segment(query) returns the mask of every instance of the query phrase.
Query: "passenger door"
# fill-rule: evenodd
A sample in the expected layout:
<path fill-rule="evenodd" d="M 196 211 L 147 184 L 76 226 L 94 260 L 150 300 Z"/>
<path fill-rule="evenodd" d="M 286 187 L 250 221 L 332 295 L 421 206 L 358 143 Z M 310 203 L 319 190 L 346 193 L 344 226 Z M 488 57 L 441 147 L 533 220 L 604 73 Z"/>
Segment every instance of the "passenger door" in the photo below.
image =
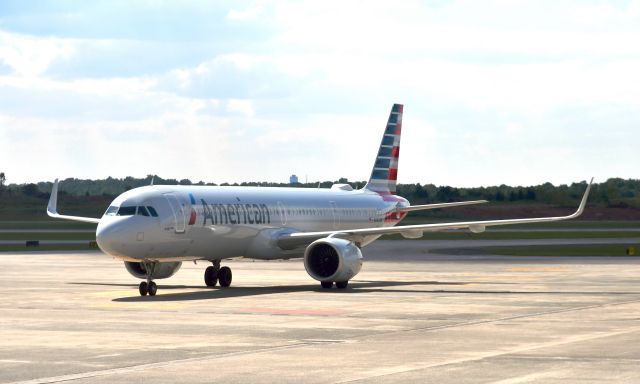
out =
<path fill-rule="evenodd" d="M 175 193 L 165 193 L 163 195 L 169 204 L 173 214 L 174 218 L 174 223 L 175 233 L 184 233 L 186 228 L 186 211 L 184 205 L 180 201 L 178 197 Z"/>

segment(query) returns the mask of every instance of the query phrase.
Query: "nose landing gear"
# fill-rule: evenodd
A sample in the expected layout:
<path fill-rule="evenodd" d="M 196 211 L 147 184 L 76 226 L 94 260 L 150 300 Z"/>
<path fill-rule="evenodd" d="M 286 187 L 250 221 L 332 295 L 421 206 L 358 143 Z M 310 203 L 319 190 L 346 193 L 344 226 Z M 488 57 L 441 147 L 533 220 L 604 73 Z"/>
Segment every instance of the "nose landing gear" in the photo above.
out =
<path fill-rule="evenodd" d="M 156 283 L 152 281 L 153 272 L 156 266 L 156 262 L 145 262 L 143 263 L 146 274 L 147 281 L 144 281 L 139 284 L 139 292 L 141 296 L 145 296 L 149 293 L 149 296 L 155 296 L 157 292 L 157 287 Z"/>
<path fill-rule="evenodd" d="M 220 268 L 220 260 L 216 260 L 211 262 L 213 265 L 206 268 L 204 275 L 205 284 L 209 287 L 215 287 L 218 282 L 221 287 L 226 287 L 230 286 L 232 279 L 232 272 L 230 268 L 225 266 Z"/>

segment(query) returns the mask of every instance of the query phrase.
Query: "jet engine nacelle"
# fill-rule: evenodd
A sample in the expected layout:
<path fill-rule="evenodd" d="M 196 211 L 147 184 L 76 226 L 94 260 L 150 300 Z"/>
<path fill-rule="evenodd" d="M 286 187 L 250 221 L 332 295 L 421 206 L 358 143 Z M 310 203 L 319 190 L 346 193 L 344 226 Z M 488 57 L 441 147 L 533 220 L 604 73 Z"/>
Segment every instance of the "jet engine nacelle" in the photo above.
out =
<path fill-rule="evenodd" d="M 304 256 L 304 265 L 307 272 L 311 277 L 319 281 L 342 282 L 346 282 L 355 276 L 360 270 L 362 266 L 362 254 L 359 248 L 353 243 L 347 240 L 336 238 L 324 238 L 315 241 L 306 248 Z"/>
<path fill-rule="evenodd" d="M 156 263 L 151 279 L 161 279 L 168 278 L 174 275 L 180 268 L 182 263 L 180 262 L 167 262 L 163 263 Z M 147 278 L 145 266 L 142 263 L 125 261 L 125 266 L 128 272 L 132 275 L 138 278 L 143 279 Z"/>

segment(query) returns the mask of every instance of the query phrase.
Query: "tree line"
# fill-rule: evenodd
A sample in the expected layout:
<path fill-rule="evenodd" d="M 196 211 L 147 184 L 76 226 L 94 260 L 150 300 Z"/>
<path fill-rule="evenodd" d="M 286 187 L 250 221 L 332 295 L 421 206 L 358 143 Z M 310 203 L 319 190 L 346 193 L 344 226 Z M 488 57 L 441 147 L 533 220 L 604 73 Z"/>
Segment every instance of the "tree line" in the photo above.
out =
<path fill-rule="evenodd" d="M 413 204 L 483 199 L 500 203 L 541 203 L 559 206 L 574 206 L 579 201 L 588 183 L 582 182 L 556 186 L 550 183 L 533 186 L 509 186 L 505 185 L 485 187 L 461 188 L 428 184 L 398 184 L 396 193 L 406 198 Z M 144 178 L 111 178 L 93 180 L 70 178 L 60 182 L 60 195 L 114 197 L 133 188 L 150 185 L 152 181 L 156 185 L 217 185 L 216 183 L 194 182 L 187 179 L 164 179 L 158 176 L 150 175 Z M 593 184 L 590 203 L 606 207 L 631 207 L 640 208 L 640 179 L 631 179 L 611 178 L 604 182 Z M 52 187 L 52 182 L 6 185 L 5 173 L 0 173 L 0 193 L 33 197 L 48 198 Z M 351 182 L 343 178 L 336 181 L 329 181 L 297 184 L 265 182 L 223 183 L 218 185 L 315 188 L 329 188 L 335 183 L 348 183 L 355 189 L 362 188 L 366 182 L 362 181 Z"/>

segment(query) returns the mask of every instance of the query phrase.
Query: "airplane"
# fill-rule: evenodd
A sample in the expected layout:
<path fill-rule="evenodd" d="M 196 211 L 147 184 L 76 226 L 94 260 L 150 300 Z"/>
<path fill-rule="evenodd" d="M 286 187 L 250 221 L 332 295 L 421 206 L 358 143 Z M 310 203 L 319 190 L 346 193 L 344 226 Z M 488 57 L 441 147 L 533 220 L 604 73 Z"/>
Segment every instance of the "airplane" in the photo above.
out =
<path fill-rule="evenodd" d="M 403 104 L 393 104 L 368 182 L 362 189 L 355 190 L 348 184 L 335 184 L 329 189 L 263 187 L 152 185 L 132 189 L 116 197 L 101 218 L 94 218 L 63 215 L 57 212 L 58 179 L 54 182 L 47 210 L 50 217 L 97 224 L 96 238 L 99 248 L 108 255 L 123 261 L 128 272 L 141 280 L 138 294 L 156 296 L 157 290 L 155 279 L 168 278 L 175 274 L 186 261 L 205 261 L 213 264 L 205 269 L 204 280 L 207 287 L 229 287 L 232 280 L 232 270 L 227 266 L 221 266 L 222 260 L 238 257 L 267 260 L 303 258 L 305 271 L 324 288 L 346 288 L 349 281 L 360 272 L 364 261 L 361 249 L 383 235 L 398 234 L 411 239 L 423 237 L 423 233 L 454 229 L 467 229 L 474 233 L 484 232 L 487 227 L 518 224 L 547 222 L 572 219 L 581 215 L 585 207 L 593 178 L 587 187 L 577 210 L 568 216 L 493 220 L 411 225 L 397 225 L 409 212 L 474 204 L 487 203 L 483 200 L 421 205 L 412 205 L 404 198 L 395 194 L 396 189 L 403 110 Z"/>

